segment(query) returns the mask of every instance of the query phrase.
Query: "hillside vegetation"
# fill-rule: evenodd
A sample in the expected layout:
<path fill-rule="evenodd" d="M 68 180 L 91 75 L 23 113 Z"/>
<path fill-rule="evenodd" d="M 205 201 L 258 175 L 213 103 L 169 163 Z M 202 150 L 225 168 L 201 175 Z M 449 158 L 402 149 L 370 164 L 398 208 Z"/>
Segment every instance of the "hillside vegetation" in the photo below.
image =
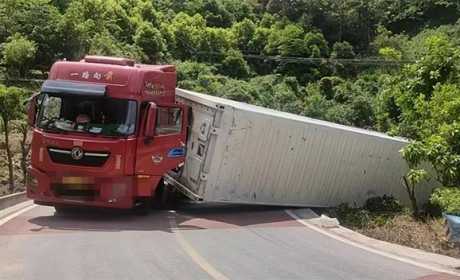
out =
<path fill-rule="evenodd" d="M 20 104 L 11 111 L 12 94 L 23 98 L 37 86 L 28 80 L 46 78 L 46 72 L 54 61 L 65 58 L 71 60 L 79 59 L 85 54 L 94 54 L 131 57 L 142 63 L 170 63 L 178 66 L 180 87 L 307 116 L 406 137 L 415 141 L 402 153 L 412 170 L 406 177 L 406 189 L 413 200 L 419 181 L 429 179 L 439 181 L 445 188 L 438 190 L 440 199 L 433 200 L 443 207 L 443 194 L 452 197 L 450 189 L 460 187 L 460 86 L 459 82 L 460 52 L 460 3 L 456 0 L 338 0 L 191 0 L 3 0 L 0 4 L 0 38 L 3 70 L 0 75 L 5 86 L 0 88 L 0 112 L 5 137 L 14 128 L 11 123 L 22 117 L 13 113 L 21 109 Z M 419 166 L 422 161 L 431 162 L 434 172 L 429 174 Z M 460 208 L 449 207 L 449 212 L 460 212 Z"/>

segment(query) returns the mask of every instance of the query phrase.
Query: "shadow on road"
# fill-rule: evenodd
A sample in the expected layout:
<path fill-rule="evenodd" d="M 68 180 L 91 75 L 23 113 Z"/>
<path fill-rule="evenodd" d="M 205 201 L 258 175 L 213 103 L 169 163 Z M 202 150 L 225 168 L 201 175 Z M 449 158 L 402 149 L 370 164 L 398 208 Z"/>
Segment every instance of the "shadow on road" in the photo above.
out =
<path fill-rule="evenodd" d="M 199 205 L 188 204 L 181 204 L 174 210 L 152 210 L 147 216 L 138 216 L 131 211 L 127 211 L 88 209 L 75 209 L 72 213 L 60 214 L 55 213 L 52 208 L 43 207 L 39 207 L 35 214 L 26 221 L 32 225 L 39 226 L 30 229 L 31 232 L 62 231 L 93 231 L 108 232 L 131 231 L 157 231 L 172 232 L 176 229 L 185 230 L 199 230 L 217 228 L 228 228 L 271 225 L 284 225 L 295 222 L 283 211 L 285 208 L 262 206 L 202 204 Z"/>

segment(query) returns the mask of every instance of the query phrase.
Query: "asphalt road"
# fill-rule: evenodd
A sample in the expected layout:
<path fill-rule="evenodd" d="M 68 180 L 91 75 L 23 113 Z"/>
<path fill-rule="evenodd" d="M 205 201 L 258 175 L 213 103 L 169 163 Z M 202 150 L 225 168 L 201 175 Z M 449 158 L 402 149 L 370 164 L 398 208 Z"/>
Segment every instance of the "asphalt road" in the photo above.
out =
<path fill-rule="evenodd" d="M 69 215 L 56 215 L 53 208 L 37 206 L 0 226 L 0 280 L 15 279 L 65 280 L 70 279 L 214 279 L 413 279 L 457 279 L 388 258 L 345 244 L 308 228 L 294 220 L 281 208 L 229 206 L 183 206 L 174 211 L 153 211 L 148 217 L 121 212 L 80 212 Z"/>

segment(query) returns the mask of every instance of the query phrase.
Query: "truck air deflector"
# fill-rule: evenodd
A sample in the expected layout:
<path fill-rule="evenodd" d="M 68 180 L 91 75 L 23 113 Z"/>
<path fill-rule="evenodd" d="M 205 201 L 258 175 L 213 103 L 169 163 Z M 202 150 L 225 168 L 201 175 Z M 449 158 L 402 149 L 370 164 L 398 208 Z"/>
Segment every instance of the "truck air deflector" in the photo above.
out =
<path fill-rule="evenodd" d="M 41 90 L 42 92 L 51 93 L 64 93 L 74 95 L 85 96 L 104 97 L 106 94 L 106 85 L 77 83 L 73 82 L 58 80 L 48 80 L 44 82 Z"/>

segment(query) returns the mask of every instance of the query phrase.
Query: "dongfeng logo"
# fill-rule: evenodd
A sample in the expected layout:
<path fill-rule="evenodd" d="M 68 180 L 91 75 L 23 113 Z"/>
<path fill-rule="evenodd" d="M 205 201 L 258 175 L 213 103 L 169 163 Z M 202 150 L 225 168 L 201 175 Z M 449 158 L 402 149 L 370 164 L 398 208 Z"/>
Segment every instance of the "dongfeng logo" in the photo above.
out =
<path fill-rule="evenodd" d="M 79 147 L 74 147 L 71 151 L 71 157 L 75 160 L 80 160 L 83 156 L 84 155 L 83 150 Z"/>

